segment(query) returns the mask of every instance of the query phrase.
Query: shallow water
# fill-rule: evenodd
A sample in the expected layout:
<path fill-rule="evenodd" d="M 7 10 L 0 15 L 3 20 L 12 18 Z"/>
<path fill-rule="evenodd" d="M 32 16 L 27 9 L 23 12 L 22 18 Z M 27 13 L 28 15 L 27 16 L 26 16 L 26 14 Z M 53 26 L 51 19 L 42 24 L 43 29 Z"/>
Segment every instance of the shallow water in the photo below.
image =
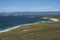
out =
<path fill-rule="evenodd" d="M 0 17 L 0 32 L 1 30 L 5 30 L 5 29 L 13 27 L 18 25 L 31 23 L 41 21 L 52 21 L 48 19 L 38 18 L 32 18 L 26 17 L 14 16 L 11 17 L 11 16 L 8 17 Z"/>

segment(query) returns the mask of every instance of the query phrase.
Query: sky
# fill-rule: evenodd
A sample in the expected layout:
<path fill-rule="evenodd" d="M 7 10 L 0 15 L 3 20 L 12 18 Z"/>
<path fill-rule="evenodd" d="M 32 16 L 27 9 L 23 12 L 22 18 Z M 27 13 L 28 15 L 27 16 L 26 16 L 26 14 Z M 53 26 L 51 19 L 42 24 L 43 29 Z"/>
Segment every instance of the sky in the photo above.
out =
<path fill-rule="evenodd" d="M 60 0 L 0 0 L 0 12 L 17 12 L 30 11 L 60 11 Z"/>

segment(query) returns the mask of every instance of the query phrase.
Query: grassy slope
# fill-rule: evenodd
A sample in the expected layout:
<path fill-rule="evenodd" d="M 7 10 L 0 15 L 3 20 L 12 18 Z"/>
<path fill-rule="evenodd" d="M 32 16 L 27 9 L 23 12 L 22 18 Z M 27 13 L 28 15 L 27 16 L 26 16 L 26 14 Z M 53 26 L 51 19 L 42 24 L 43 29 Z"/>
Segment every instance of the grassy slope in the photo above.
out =
<path fill-rule="evenodd" d="M 28 25 L 24 27 L 22 27 L 12 30 L 8 32 L 2 33 L 0 33 L 0 40 L 60 40 L 60 22 L 43 22 L 45 23 L 41 22 L 35 22 L 37 23 L 32 23 L 32 25 Z M 52 17 L 60 19 L 60 16 L 49 16 Z M 24 30 L 25 30 L 25 31 L 24 32 Z M 29 31 L 26 31 L 27 30 Z"/>

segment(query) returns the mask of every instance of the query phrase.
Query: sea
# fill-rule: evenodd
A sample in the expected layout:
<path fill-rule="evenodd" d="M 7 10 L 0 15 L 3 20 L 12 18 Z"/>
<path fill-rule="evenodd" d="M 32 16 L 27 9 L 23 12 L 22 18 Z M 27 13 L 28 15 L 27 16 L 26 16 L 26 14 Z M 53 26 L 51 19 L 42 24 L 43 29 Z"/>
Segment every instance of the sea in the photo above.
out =
<path fill-rule="evenodd" d="M 50 21 L 52 20 L 46 19 L 44 19 L 40 17 L 33 17 L 35 18 L 30 17 L 20 16 L 1 16 L 0 19 L 0 31 L 10 28 L 14 27 L 18 25 L 26 24 L 31 23 L 42 21 Z"/>

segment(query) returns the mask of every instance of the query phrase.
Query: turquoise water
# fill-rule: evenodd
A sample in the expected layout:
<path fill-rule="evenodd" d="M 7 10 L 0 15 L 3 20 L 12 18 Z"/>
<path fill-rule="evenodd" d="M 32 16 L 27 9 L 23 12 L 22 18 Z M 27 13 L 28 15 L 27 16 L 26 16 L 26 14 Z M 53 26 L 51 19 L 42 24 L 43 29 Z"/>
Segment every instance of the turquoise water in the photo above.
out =
<path fill-rule="evenodd" d="M 0 31 L 3 30 L 8 29 L 6 28 L 11 28 L 18 25 L 31 23 L 41 21 L 52 21 L 48 19 L 38 18 L 32 18 L 26 17 L 14 16 L 13 17 L 9 16 L 10 17 L 0 17 Z"/>

